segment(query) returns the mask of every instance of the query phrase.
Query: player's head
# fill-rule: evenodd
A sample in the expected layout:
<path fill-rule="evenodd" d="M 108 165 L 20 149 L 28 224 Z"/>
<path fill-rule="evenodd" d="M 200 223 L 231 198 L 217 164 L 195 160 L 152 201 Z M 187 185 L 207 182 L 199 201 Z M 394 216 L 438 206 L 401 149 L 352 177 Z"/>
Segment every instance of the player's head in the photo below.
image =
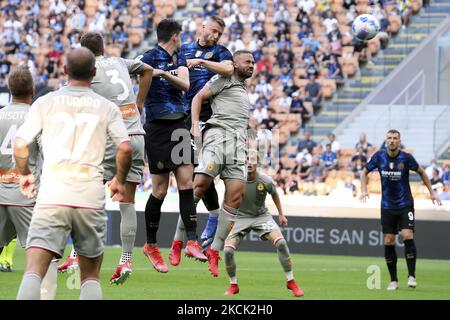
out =
<path fill-rule="evenodd" d="M 257 150 L 253 149 L 249 149 L 248 152 L 248 160 L 247 165 L 248 173 L 251 175 L 256 172 L 259 161 L 259 155 Z"/>
<path fill-rule="evenodd" d="M 164 44 L 172 42 L 176 49 L 179 49 L 181 46 L 181 40 L 180 35 L 182 30 L 182 26 L 174 19 L 163 19 L 157 26 L 157 35 L 158 43 Z"/>
<path fill-rule="evenodd" d="M 388 150 L 391 151 L 396 151 L 400 148 L 401 142 L 401 136 L 399 131 L 394 129 L 392 129 L 388 131 L 386 137 L 386 145 Z"/>
<path fill-rule="evenodd" d="M 223 19 L 217 16 L 211 16 L 207 18 L 207 19 L 203 24 L 203 29 L 201 37 L 202 37 L 202 41 L 207 45 L 205 46 L 211 47 L 217 44 L 224 31 L 225 27 L 225 23 Z"/>
<path fill-rule="evenodd" d="M 103 55 L 104 53 L 104 49 L 103 38 L 101 34 L 96 32 L 88 32 L 81 37 L 80 43 L 82 47 L 85 47 L 89 49 L 96 56 Z"/>
<path fill-rule="evenodd" d="M 245 50 L 237 50 L 233 55 L 233 63 L 235 70 L 236 75 L 240 78 L 245 79 L 250 78 L 253 74 L 255 62 L 254 59 L 252 52 Z"/>
<path fill-rule="evenodd" d="M 28 67 L 24 65 L 15 68 L 9 75 L 8 82 L 8 86 L 12 96 L 13 100 L 32 100 L 34 92 L 34 85 L 33 78 L 30 71 Z"/>
<path fill-rule="evenodd" d="M 82 47 L 73 50 L 68 53 L 66 60 L 66 64 L 64 68 L 65 73 L 69 76 L 69 80 L 75 80 L 90 83 L 96 72 L 95 63 L 95 57 L 93 53 L 87 48 Z"/>

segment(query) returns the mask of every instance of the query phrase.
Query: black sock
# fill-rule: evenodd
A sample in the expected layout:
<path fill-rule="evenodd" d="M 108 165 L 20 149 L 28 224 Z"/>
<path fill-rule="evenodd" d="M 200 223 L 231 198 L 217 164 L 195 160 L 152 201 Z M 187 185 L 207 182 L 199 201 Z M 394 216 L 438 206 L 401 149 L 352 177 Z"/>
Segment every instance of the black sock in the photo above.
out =
<path fill-rule="evenodd" d="M 397 257 L 395 247 L 395 245 L 385 245 L 385 258 L 388 269 L 391 277 L 391 281 L 398 281 L 397 274 Z"/>
<path fill-rule="evenodd" d="M 209 187 L 206 191 L 202 199 L 203 202 L 208 211 L 212 211 L 216 210 L 220 208 L 218 197 L 218 195 L 215 187 L 214 182 L 212 182 Z"/>
<path fill-rule="evenodd" d="M 145 209 L 146 233 L 147 231 L 147 244 L 157 244 L 156 236 L 159 226 L 160 219 L 161 213 L 161 207 L 164 200 L 161 200 L 155 197 L 151 194 L 147 202 Z"/>
<path fill-rule="evenodd" d="M 414 240 L 410 239 L 411 240 L 404 240 L 405 250 L 405 255 L 408 271 L 408 275 L 414 277 L 415 277 L 415 273 L 416 263 L 417 252 Z"/>
<path fill-rule="evenodd" d="M 197 226 L 197 220 L 196 211 L 194 203 L 193 189 L 188 189 L 186 190 L 179 190 L 179 202 L 180 214 L 185 227 L 188 240 L 197 240 L 196 230 Z"/>

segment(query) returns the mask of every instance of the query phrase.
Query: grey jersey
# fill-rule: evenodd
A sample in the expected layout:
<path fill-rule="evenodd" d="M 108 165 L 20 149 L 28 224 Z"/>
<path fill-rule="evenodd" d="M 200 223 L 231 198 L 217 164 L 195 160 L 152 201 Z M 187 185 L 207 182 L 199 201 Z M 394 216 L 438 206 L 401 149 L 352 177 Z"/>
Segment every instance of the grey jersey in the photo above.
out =
<path fill-rule="evenodd" d="M 275 184 L 271 178 L 263 174 L 258 172 L 254 181 L 247 181 L 246 188 L 243 200 L 240 207 L 238 211 L 238 216 L 258 216 L 266 214 L 269 214 L 268 210 L 265 205 L 265 202 L 267 194 L 273 195 L 277 192 Z"/>
<path fill-rule="evenodd" d="M 237 130 L 246 136 L 248 124 L 250 107 L 250 103 L 244 82 L 238 80 L 233 76 L 229 78 L 218 75 L 215 75 L 207 84 L 213 95 L 211 103 L 213 114 L 211 118 L 206 122 L 213 126 L 217 126 L 233 132 Z"/>
<path fill-rule="evenodd" d="M 140 115 L 138 110 L 135 105 L 136 101 L 136 97 L 134 93 L 130 75 L 137 75 L 143 72 L 144 67 L 144 63 L 138 60 L 133 60 L 116 57 L 111 57 L 107 58 L 99 55 L 96 59 L 96 75 L 92 81 L 91 87 L 94 91 L 117 105 L 121 110 L 123 119 L 129 134 L 145 134 L 140 119 Z"/>
<path fill-rule="evenodd" d="M 48 205 L 63 205 L 84 208 L 103 209 L 104 203 L 103 168 L 102 164 L 106 147 L 107 136 L 117 145 L 124 141 L 130 141 L 118 107 L 89 88 L 68 86 L 48 94 L 38 99 L 32 106 L 25 122 L 19 129 L 16 136 L 21 138 L 28 142 L 32 141 L 36 135 L 41 134 L 44 161 L 40 188 L 37 199 L 37 204 Z"/>
<path fill-rule="evenodd" d="M 19 185 L 19 173 L 14 162 L 13 151 L 13 143 L 17 130 L 24 122 L 30 109 L 30 105 L 19 103 L 9 105 L 0 110 L 0 204 L 5 205 L 33 206 L 36 200 L 35 198 L 30 199 L 26 197 L 20 192 Z M 37 138 L 29 146 L 29 169 L 34 176 L 37 182 L 37 187 L 39 184 L 40 173 L 42 169 L 42 157 L 40 145 Z"/>

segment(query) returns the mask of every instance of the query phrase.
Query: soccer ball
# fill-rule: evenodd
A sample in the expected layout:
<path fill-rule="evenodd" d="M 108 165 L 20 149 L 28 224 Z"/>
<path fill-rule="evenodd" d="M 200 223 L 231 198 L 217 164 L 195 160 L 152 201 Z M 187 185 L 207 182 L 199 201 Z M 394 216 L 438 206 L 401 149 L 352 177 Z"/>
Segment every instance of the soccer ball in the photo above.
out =
<path fill-rule="evenodd" d="M 352 24 L 352 31 L 356 38 L 360 40 L 366 41 L 371 39 L 375 37 L 380 30 L 380 26 L 379 22 L 373 15 L 367 14 L 362 14 L 355 18 Z"/>

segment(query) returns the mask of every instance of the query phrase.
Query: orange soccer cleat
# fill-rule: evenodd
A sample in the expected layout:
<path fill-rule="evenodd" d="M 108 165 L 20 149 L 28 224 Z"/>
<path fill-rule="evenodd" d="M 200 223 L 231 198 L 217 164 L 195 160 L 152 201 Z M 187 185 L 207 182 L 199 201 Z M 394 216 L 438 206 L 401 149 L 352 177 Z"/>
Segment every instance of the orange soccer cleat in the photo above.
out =
<path fill-rule="evenodd" d="M 57 268 L 58 272 L 63 272 L 61 273 L 70 272 L 79 268 L 78 261 L 78 257 L 72 258 L 69 256 L 68 255 L 65 262 Z"/>
<path fill-rule="evenodd" d="M 168 272 L 168 268 L 163 259 L 159 251 L 159 247 L 157 245 L 151 246 L 146 243 L 143 248 L 144 255 L 147 257 L 152 264 L 156 271 L 163 273 L 167 273 Z"/>
<path fill-rule="evenodd" d="M 238 284 L 230 284 L 229 288 L 225 291 L 224 295 L 234 295 L 238 293 L 239 293 L 239 288 Z"/>
<path fill-rule="evenodd" d="M 220 259 L 219 252 L 218 250 L 214 250 L 209 247 L 207 248 L 208 264 L 208 268 L 210 272 L 213 277 L 218 277 L 219 271 L 219 261 Z"/>
<path fill-rule="evenodd" d="M 186 245 L 185 252 L 185 256 L 187 257 L 194 258 L 197 260 L 204 262 L 208 260 L 208 258 L 203 254 L 200 246 L 197 242 L 193 240 L 189 240 Z"/>
<path fill-rule="evenodd" d="M 123 263 L 119 263 L 114 274 L 111 276 L 110 281 L 111 284 L 117 284 L 115 285 L 123 284 L 129 277 L 132 273 L 132 265 L 131 261 L 127 261 Z"/>
<path fill-rule="evenodd" d="M 294 279 L 287 282 L 287 288 L 291 290 L 293 293 L 295 297 L 301 297 L 305 294 L 304 293 L 301 288 L 300 289 Z"/>
<path fill-rule="evenodd" d="M 169 256 L 169 261 L 172 266 L 176 266 L 180 263 L 181 257 L 181 251 L 183 247 L 183 241 L 178 240 L 174 240 L 170 249 Z"/>

